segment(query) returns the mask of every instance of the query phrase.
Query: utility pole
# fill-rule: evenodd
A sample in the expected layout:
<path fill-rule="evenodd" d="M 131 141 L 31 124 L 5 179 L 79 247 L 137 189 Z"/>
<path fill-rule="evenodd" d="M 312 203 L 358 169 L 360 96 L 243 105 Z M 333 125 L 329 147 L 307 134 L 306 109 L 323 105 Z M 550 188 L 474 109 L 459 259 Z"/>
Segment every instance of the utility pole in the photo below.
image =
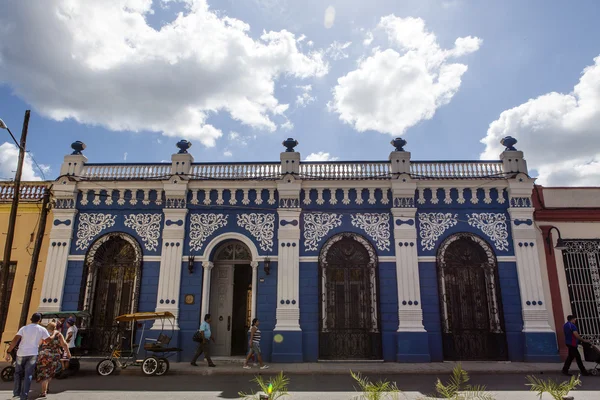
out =
<path fill-rule="evenodd" d="M 30 115 L 30 110 L 26 110 L 24 118 L 23 127 L 20 142 L 19 155 L 16 173 L 15 176 L 13 198 L 6 240 L 5 244 L 2 269 L 0 271 L 0 312 L 2 316 L 3 326 L 0 326 L 3 334 L 8 312 L 8 304 L 10 300 L 7 295 L 8 295 L 7 285 L 8 283 L 11 257 L 12 248 L 15 230 L 15 226 L 19 201 L 20 195 L 21 178 L 25 154 L 26 140 Z"/>
<path fill-rule="evenodd" d="M 46 227 L 47 217 L 49 209 L 49 205 L 51 192 L 51 188 L 46 187 L 43 198 L 42 207 L 38 229 L 36 236 L 33 253 L 24 296 L 19 326 L 24 326 L 27 321 L 33 288 L 42 244 Z"/>

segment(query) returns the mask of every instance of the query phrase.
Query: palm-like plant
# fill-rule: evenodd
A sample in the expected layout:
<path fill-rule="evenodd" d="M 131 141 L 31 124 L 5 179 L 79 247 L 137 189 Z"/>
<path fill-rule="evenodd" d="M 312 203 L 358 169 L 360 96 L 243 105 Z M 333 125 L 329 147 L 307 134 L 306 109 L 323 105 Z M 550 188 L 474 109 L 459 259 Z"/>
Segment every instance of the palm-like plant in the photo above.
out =
<path fill-rule="evenodd" d="M 543 393 L 548 393 L 556 400 L 561 400 L 568 395 L 570 391 L 581 385 L 579 377 L 572 376 L 570 380 L 559 383 L 551 379 L 545 380 L 540 379 L 534 376 L 527 376 L 528 383 L 527 386 L 530 386 L 530 390 L 536 392 L 539 396 L 541 400 Z"/>
<path fill-rule="evenodd" d="M 443 384 L 439 378 L 438 379 L 435 387 L 436 393 L 435 397 L 454 400 L 495 400 L 494 396 L 486 392 L 486 387 L 482 385 L 469 385 L 468 383 L 470 379 L 469 375 L 462 367 L 459 362 L 453 369 L 452 374 L 447 383 Z"/>
<path fill-rule="evenodd" d="M 251 382 L 255 383 L 259 386 L 260 390 L 258 393 L 252 392 L 248 394 L 243 392 L 239 392 L 238 396 L 243 399 L 249 399 L 260 400 L 262 396 L 267 395 L 269 400 L 275 400 L 288 395 L 288 390 L 289 378 L 284 375 L 282 371 L 279 374 L 270 378 L 266 383 L 262 376 L 256 376 Z"/>
<path fill-rule="evenodd" d="M 355 397 L 355 399 L 368 400 L 397 399 L 400 391 L 397 387 L 395 383 L 381 380 L 373 383 L 368 378 L 364 377 L 359 373 L 350 372 L 352 377 L 358 384 L 361 394 Z"/>

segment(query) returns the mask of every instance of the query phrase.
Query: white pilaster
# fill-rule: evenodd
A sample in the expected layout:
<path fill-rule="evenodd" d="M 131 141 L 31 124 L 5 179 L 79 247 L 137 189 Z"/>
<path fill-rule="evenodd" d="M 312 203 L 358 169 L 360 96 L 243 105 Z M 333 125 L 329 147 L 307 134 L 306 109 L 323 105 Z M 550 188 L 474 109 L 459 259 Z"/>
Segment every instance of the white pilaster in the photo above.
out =
<path fill-rule="evenodd" d="M 53 209 L 53 215 L 53 225 L 49 235 L 49 245 L 42 287 L 40 303 L 38 310 L 40 312 L 55 312 L 61 310 L 64 287 L 67 270 L 68 258 L 77 210 L 73 209 Z M 55 220 L 58 224 L 54 224 Z"/>
<path fill-rule="evenodd" d="M 210 290 L 210 285 L 212 270 L 214 266 L 213 262 L 207 261 L 202 262 L 203 272 L 202 299 L 201 308 L 201 321 L 204 317 L 208 312 L 209 308 Z"/>
<path fill-rule="evenodd" d="M 257 292 L 258 272 L 258 268 L 259 264 L 258 261 L 252 261 L 250 265 L 252 269 L 252 281 L 251 304 L 251 319 L 253 320 L 256 316 L 257 312 L 256 307 Z"/>
<path fill-rule="evenodd" d="M 403 151 L 393 151 L 389 157 L 392 167 L 392 171 L 399 175 L 392 182 L 393 206 L 391 210 L 393 218 L 398 300 L 398 315 L 399 321 L 398 332 L 425 332 L 423 324 L 423 315 L 421 303 L 417 245 L 416 214 L 417 210 L 414 206 L 414 198 L 416 190 L 416 183 L 409 177 L 411 152 Z"/>
<path fill-rule="evenodd" d="M 509 194 L 511 206 L 508 210 L 511 221 L 514 247 L 515 251 L 524 325 L 523 332 L 553 332 L 549 321 L 550 315 L 546 307 L 542 282 L 538 250 L 537 246 L 544 246 L 536 241 L 536 229 L 533 223 L 524 223 L 526 221 L 533 221 L 534 208 L 532 206 L 531 197 L 534 180 L 523 174 L 519 174 L 513 179 L 509 180 Z M 520 163 L 512 157 L 511 162 Z M 523 223 L 515 224 L 515 221 L 522 221 Z M 521 153 L 519 152 L 504 152 L 508 153 Z"/>
<path fill-rule="evenodd" d="M 301 331 L 299 323 L 299 274 L 300 214 L 300 209 L 278 209 L 279 220 L 278 239 L 278 275 L 277 296 L 276 323 L 275 330 L 288 331 Z M 283 227 L 282 221 L 286 221 Z"/>
<path fill-rule="evenodd" d="M 178 220 L 185 222 L 187 209 L 164 209 L 165 222 L 162 234 L 162 247 L 156 311 L 169 311 L 178 317 L 182 262 L 183 250 L 185 234 L 185 223 L 177 224 Z M 156 325 L 152 327 L 160 330 L 160 326 Z M 174 329 L 178 329 L 177 325 Z"/>

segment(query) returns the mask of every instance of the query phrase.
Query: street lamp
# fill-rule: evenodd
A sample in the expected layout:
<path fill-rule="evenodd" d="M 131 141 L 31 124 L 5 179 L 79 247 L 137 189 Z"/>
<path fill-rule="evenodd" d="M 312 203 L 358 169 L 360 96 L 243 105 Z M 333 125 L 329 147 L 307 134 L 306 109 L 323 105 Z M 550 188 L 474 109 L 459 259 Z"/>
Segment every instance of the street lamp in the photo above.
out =
<path fill-rule="evenodd" d="M 546 236 L 546 241 L 548 244 L 548 250 L 550 254 L 550 248 L 552 247 L 551 240 L 550 236 L 552 229 L 556 230 L 558 234 L 558 238 L 555 246 L 553 247 L 557 250 L 566 250 L 567 248 L 566 244 L 562 238 L 559 229 L 554 226 L 552 226 L 548 231 L 547 238 Z"/>
<path fill-rule="evenodd" d="M 20 144 L 17 141 L 13 134 L 10 130 L 8 126 L 6 124 L 1 118 L 0 121 L 0 129 L 4 129 L 8 131 L 18 148 L 21 148 Z"/>

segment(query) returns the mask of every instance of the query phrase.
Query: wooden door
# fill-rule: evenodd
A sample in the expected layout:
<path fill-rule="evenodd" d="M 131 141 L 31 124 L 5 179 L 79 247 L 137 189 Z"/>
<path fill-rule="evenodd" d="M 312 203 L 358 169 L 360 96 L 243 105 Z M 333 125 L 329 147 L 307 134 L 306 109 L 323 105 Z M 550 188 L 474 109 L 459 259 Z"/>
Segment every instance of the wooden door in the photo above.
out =
<path fill-rule="evenodd" d="M 232 264 L 220 264 L 215 266 L 212 277 L 211 288 L 210 313 L 212 317 L 211 329 L 216 342 L 212 345 L 212 352 L 214 356 L 231 356 L 231 350 L 232 309 L 233 303 L 233 275 L 234 269 Z"/>

